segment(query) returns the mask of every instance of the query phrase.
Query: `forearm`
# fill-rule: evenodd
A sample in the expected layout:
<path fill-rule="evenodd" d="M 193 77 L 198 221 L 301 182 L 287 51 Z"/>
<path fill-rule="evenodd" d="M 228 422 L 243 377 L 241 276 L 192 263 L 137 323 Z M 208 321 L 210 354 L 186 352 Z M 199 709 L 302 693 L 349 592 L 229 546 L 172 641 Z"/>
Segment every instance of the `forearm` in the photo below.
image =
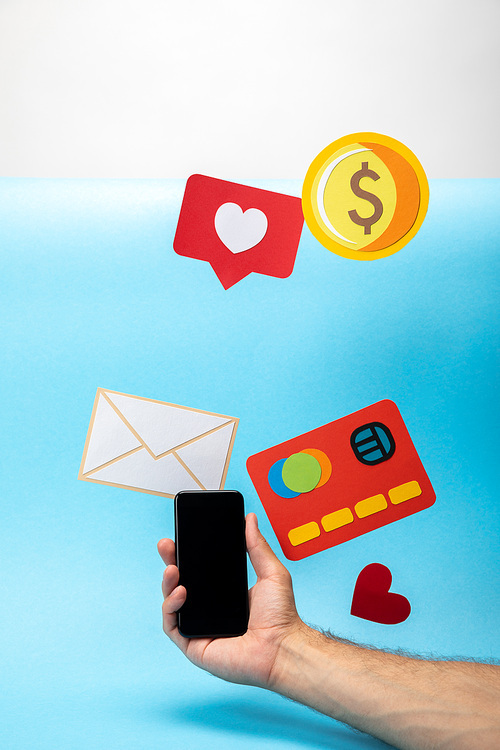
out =
<path fill-rule="evenodd" d="M 422 750 L 438 748 L 496 750 L 500 745 L 500 704 L 499 667 L 465 662 L 437 662 L 420 660 L 364 648 L 331 638 L 305 626 L 283 642 L 272 676 L 272 689 L 279 693 L 405 750 Z"/>

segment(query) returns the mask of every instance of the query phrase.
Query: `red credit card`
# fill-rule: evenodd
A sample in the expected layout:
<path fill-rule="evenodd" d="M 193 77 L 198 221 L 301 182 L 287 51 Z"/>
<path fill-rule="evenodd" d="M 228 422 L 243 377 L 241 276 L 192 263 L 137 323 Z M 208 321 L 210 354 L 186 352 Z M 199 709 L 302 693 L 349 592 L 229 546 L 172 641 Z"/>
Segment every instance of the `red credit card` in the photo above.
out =
<path fill-rule="evenodd" d="M 298 560 L 347 541 L 429 507 L 436 501 L 435 493 L 414 446 L 397 406 L 391 400 L 384 400 L 249 457 L 247 461 L 247 469 L 286 557 L 291 560 Z"/>

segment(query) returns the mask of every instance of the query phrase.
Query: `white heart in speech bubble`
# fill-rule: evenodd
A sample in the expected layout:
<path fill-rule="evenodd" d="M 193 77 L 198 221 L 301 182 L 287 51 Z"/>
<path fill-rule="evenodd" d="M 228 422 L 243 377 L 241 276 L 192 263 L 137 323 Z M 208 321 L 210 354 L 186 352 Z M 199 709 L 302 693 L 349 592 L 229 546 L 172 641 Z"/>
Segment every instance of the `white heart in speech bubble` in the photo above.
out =
<path fill-rule="evenodd" d="M 268 226 L 268 219 L 264 212 L 255 208 L 251 208 L 243 212 L 240 206 L 234 203 L 229 202 L 221 205 L 216 212 L 214 221 L 216 233 L 225 246 L 234 254 L 243 252 L 257 245 L 265 236 Z"/>

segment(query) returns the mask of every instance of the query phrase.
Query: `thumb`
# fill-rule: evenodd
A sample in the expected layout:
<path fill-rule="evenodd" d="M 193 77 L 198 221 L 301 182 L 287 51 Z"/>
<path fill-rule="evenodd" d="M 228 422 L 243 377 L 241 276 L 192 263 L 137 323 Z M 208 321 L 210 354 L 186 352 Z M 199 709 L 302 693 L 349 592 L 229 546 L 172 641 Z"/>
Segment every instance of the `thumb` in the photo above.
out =
<path fill-rule="evenodd" d="M 249 513 L 246 519 L 246 536 L 247 548 L 252 565 L 258 578 L 267 578 L 278 575 L 288 574 L 287 570 L 284 566 L 278 559 L 259 529 L 256 513 Z"/>

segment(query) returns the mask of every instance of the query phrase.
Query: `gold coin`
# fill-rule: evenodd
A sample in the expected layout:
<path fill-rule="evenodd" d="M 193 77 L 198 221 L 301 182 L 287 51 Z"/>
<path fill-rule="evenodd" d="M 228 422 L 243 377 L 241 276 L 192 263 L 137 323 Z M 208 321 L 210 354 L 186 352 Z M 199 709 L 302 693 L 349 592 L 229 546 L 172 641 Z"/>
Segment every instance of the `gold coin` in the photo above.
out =
<path fill-rule="evenodd" d="M 428 205 L 429 191 L 426 175 L 416 156 L 403 144 L 392 138 L 374 133 L 365 132 L 344 136 L 326 147 L 312 162 L 305 177 L 302 195 L 302 204 L 305 220 L 313 235 L 328 249 L 344 257 L 363 260 L 370 260 L 391 255 L 408 243 L 417 232 L 424 220 Z"/>

